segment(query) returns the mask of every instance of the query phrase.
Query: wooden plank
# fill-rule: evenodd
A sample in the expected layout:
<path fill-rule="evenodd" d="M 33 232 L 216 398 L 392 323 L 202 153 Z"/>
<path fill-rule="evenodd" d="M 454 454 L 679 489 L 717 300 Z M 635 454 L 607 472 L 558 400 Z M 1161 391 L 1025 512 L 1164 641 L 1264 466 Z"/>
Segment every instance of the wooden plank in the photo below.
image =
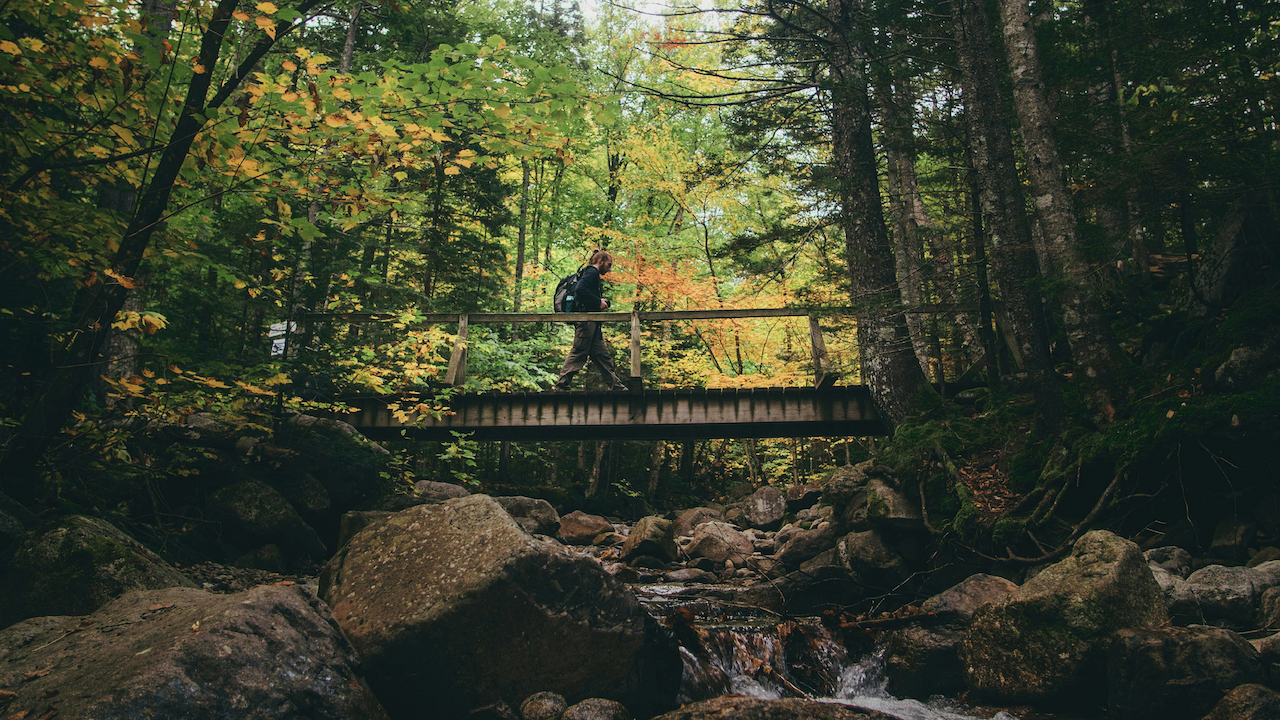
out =
<path fill-rule="evenodd" d="M 820 388 L 830 387 L 834 382 L 834 375 L 828 383 L 827 379 L 830 373 L 830 363 L 822 331 L 818 322 L 817 316 L 810 314 L 809 319 L 809 325 L 812 353 L 813 368 L 815 380 L 814 385 Z"/>
<path fill-rule="evenodd" d="M 631 315 L 630 358 L 630 375 L 631 381 L 630 385 L 633 392 L 638 392 L 642 390 L 641 363 L 641 333 L 640 316 L 638 312 L 633 311 Z"/>
<path fill-rule="evenodd" d="M 465 380 L 467 348 L 467 341 L 469 321 L 468 314 L 462 314 L 457 317 L 458 325 L 458 331 L 446 374 L 445 379 L 446 384 L 455 387 L 461 386 Z"/>

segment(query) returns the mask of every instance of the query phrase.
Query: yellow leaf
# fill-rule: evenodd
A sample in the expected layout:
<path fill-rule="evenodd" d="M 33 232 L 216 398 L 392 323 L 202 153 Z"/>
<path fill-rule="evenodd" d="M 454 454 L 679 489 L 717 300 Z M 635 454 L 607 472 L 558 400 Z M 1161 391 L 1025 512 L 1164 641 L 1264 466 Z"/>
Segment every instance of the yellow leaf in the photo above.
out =
<path fill-rule="evenodd" d="M 154 378 L 156 373 L 148 368 L 143 368 L 141 374 L 146 378 Z"/>
<path fill-rule="evenodd" d="M 283 69 L 287 71 L 292 72 L 297 70 L 297 64 L 291 61 L 286 60 L 282 64 Z"/>
<path fill-rule="evenodd" d="M 205 378 L 204 384 L 210 387 L 224 389 L 232 387 L 227 384 L 217 380 L 213 378 Z"/>
<path fill-rule="evenodd" d="M 0 43 L 0 51 L 2 51 L 14 55 L 21 55 L 21 49 L 18 45 L 11 41 L 6 40 L 1 42 Z"/>
<path fill-rule="evenodd" d="M 197 63 L 193 65 L 193 70 L 195 74 L 202 74 L 206 72 L 206 69 L 204 65 Z"/>
<path fill-rule="evenodd" d="M 399 171 L 394 174 L 394 176 L 397 180 L 402 181 L 406 180 L 408 177 L 408 173 L 403 171 Z"/>
<path fill-rule="evenodd" d="M 103 274 L 117 281 L 122 286 L 128 289 L 132 289 L 136 286 L 135 282 L 130 278 L 124 276 L 111 269 L 104 269 Z"/>
<path fill-rule="evenodd" d="M 325 116 L 325 123 L 329 126 L 335 128 L 343 127 L 347 123 L 346 118 L 342 115 L 336 113 Z"/>
<path fill-rule="evenodd" d="M 32 38 L 24 39 L 29 48 L 36 52 L 40 52 L 44 49 L 45 45 L 41 40 Z"/>
<path fill-rule="evenodd" d="M 1166 419 L 1171 418 L 1175 415 L 1175 411 L 1173 410 L 1169 410 L 1166 414 Z"/>
<path fill-rule="evenodd" d="M 236 280 L 234 284 L 234 289 L 242 289 L 246 287 L 246 283 L 242 280 Z"/>
<path fill-rule="evenodd" d="M 493 107 L 494 115 L 501 119 L 505 119 L 509 117 L 511 113 L 511 107 L 504 105 L 500 105 Z"/>
<path fill-rule="evenodd" d="M 185 372 L 175 365 L 168 366 L 168 371 L 177 374 L 182 374 Z"/>
<path fill-rule="evenodd" d="M 272 2 L 263 2 L 256 5 L 256 9 L 268 15 L 273 14 L 279 9 Z"/>
<path fill-rule="evenodd" d="M 455 166 L 449 166 L 444 169 L 444 175 L 457 175 L 461 172 L 459 168 Z"/>
<path fill-rule="evenodd" d="M 30 92 L 31 89 L 30 86 L 24 83 L 20 83 L 17 88 L 22 92 Z"/>
<path fill-rule="evenodd" d="M 166 379 L 162 378 L 157 378 L 154 382 L 158 385 L 164 385 L 169 383 L 170 382 Z"/>
<path fill-rule="evenodd" d="M 336 88 L 332 91 L 334 96 L 340 100 L 348 101 L 352 99 L 352 95 L 349 91 L 344 88 Z"/>
<path fill-rule="evenodd" d="M 235 11 L 233 14 L 233 18 L 240 21 L 247 21 L 251 19 L 250 16 L 242 11 Z"/>
<path fill-rule="evenodd" d="M 89 63 L 92 68 L 105 69 L 109 66 L 109 61 L 103 57 L 99 56 L 91 59 Z M 0 49 L 2 49 L 2 45 L 0 45 Z"/>
<path fill-rule="evenodd" d="M 255 24 L 267 34 L 270 38 L 275 39 L 275 23 L 267 17 L 258 16 L 260 17 L 255 18 Z"/>

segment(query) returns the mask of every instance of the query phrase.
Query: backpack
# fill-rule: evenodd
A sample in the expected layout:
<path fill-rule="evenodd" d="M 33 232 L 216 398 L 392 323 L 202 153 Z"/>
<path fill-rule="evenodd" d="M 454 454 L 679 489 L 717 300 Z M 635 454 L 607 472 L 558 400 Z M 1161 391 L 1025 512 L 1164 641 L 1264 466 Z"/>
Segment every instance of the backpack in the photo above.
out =
<path fill-rule="evenodd" d="M 555 312 L 575 312 L 574 303 L 575 299 L 573 294 L 580 277 L 586 266 L 582 266 L 574 273 L 564 277 L 558 284 L 553 295 L 553 308 Z"/>

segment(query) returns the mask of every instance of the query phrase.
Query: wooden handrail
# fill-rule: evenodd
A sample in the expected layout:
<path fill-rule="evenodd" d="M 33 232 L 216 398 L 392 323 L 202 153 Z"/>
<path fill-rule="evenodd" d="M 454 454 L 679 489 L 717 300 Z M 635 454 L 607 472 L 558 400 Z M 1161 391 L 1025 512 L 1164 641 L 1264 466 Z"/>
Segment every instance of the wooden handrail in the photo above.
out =
<path fill-rule="evenodd" d="M 643 311 L 636 313 L 642 322 L 657 321 L 711 319 L 733 319 L 763 317 L 800 317 L 814 315 L 856 315 L 856 309 L 851 307 L 792 307 L 778 308 L 655 311 Z M 466 313 L 471 324 L 491 323 L 554 322 L 631 322 L 633 312 L 554 313 Z M 365 312 L 308 313 L 308 318 L 335 318 L 353 321 L 361 320 L 374 321 L 399 319 L 401 314 Z M 914 314 L 971 312 L 977 309 L 959 305 L 920 305 L 902 311 Z M 426 323 L 457 323 L 460 313 L 427 313 L 413 316 L 415 321 Z"/>

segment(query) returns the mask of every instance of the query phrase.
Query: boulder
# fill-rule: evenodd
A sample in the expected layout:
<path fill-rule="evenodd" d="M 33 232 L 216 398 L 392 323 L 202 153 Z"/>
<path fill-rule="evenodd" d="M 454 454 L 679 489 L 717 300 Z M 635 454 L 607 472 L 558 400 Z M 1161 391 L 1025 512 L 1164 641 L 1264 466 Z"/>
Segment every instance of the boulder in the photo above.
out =
<path fill-rule="evenodd" d="M 564 698 L 556 693 L 543 691 L 530 696 L 520 704 L 520 715 L 523 720 L 559 720 L 568 706 Z"/>
<path fill-rule="evenodd" d="M 622 547 L 622 558 L 628 562 L 642 555 L 657 558 L 665 562 L 673 560 L 679 555 L 672 533 L 672 522 L 657 516 L 646 516 L 637 522 Z"/>
<path fill-rule="evenodd" d="M 836 469 L 822 485 L 822 504 L 844 509 L 853 498 L 855 494 L 863 488 L 871 477 L 892 477 L 892 471 L 886 467 L 878 465 L 872 459 L 852 466 L 845 465 Z"/>
<path fill-rule="evenodd" d="M 130 592 L 88 616 L 31 619 L 0 632 L 0 685 L 17 693 L 5 709 L 5 716 L 73 718 L 91 720 L 113 718 L 308 718 L 342 720 L 353 718 L 386 719 L 386 714 L 357 672 L 357 659 L 321 601 L 300 586 L 261 586 L 235 594 L 216 594 L 190 588 Z"/>
<path fill-rule="evenodd" d="M 193 585 L 186 577 L 124 533 L 104 520 L 83 516 L 68 516 L 47 527 L 29 532 L 21 536 L 0 578 L 0 628 L 25 618 L 43 615 L 85 615 L 130 590 L 153 589 Z"/>
<path fill-rule="evenodd" d="M 1107 673 L 1109 716 L 1141 720 L 1197 720 L 1210 710 L 1231 688 L 1244 683 L 1265 682 L 1266 675 L 1257 651 L 1246 641 L 1231 631 L 1205 626 L 1121 629 L 1116 634 L 1108 652 Z"/>
<path fill-rule="evenodd" d="M 888 634 L 885 669 L 890 693 L 898 697 L 927 698 L 935 694 L 958 694 L 964 690 L 964 676 L 957 649 L 965 627 L 981 605 L 1002 603 L 1017 589 L 1017 585 L 1005 579 L 984 574 L 976 574 L 947 590 L 926 600 L 920 607 L 921 613 L 944 616 L 926 623 L 914 624 Z"/>
<path fill-rule="evenodd" d="M 1197 596 L 1188 582 L 1179 575 L 1153 564 L 1148 565 L 1164 596 L 1167 610 L 1172 621 L 1178 624 L 1204 623 L 1204 619 Z"/>
<path fill-rule="evenodd" d="M 559 537 L 568 544 L 583 545 L 591 544 L 598 535 L 615 531 L 612 523 L 600 516 L 588 514 L 579 510 L 576 510 L 560 517 Z"/>
<path fill-rule="evenodd" d="M 344 546 L 356 534 L 370 525 L 382 522 L 395 513 L 385 511 L 351 511 L 341 516 L 338 547 Z"/>
<path fill-rule="evenodd" d="M 560 528 L 560 518 L 554 507 L 544 499 L 521 496 L 495 497 L 494 498 L 517 522 L 523 528 L 530 533 L 554 536 Z"/>
<path fill-rule="evenodd" d="M 460 497 L 465 497 L 471 494 L 469 490 L 457 484 L 426 480 L 421 480 L 414 483 L 414 489 L 417 495 L 422 499 L 434 502 L 439 502 Z"/>
<path fill-rule="evenodd" d="M 919 529 L 923 527 L 922 516 L 918 507 L 908 501 L 895 484 L 891 484 L 887 479 L 879 476 L 870 476 L 854 495 L 846 506 L 841 516 L 846 527 L 856 531 L 876 529 Z"/>
<path fill-rule="evenodd" d="M 731 559 L 739 565 L 754 552 L 754 547 L 750 538 L 746 535 L 727 523 L 712 521 L 697 526 L 692 542 L 685 548 L 685 552 L 692 558 L 705 557 L 719 564 Z"/>
<path fill-rule="evenodd" d="M 592 545 L 603 547 L 612 547 L 621 545 L 625 543 L 627 537 L 620 533 L 612 531 L 595 536 L 591 542 Z"/>
<path fill-rule="evenodd" d="M 686 705 L 677 710 L 660 716 L 653 720 L 892 720 L 891 716 L 875 711 L 856 708 L 842 704 L 798 699 L 764 699 L 733 695 L 727 695 L 705 701 Z"/>
<path fill-rule="evenodd" d="M 720 511 L 713 508 L 703 507 L 694 507 L 681 512 L 673 522 L 673 535 L 677 537 L 684 536 L 692 536 L 698 525 L 706 522 L 715 521 L 724 521 L 724 514 Z"/>
<path fill-rule="evenodd" d="M 572 703 L 592 696 L 616 699 L 640 713 L 651 714 L 673 705 L 682 667 L 675 643 L 640 606 L 634 595 L 591 558 L 580 556 L 557 543 L 530 537 L 491 497 L 475 495 L 405 510 L 355 536 L 323 569 L 320 589 L 335 618 L 362 656 L 373 686 L 393 717 L 415 717 L 429 706 L 437 718 L 461 717 L 474 708 L 501 701 L 513 706 L 538 691 L 556 692 Z"/>
<path fill-rule="evenodd" d="M 223 541 L 241 552 L 274 543 L 282 550 L 292 569 L 301 569 L 323 560 L 330 554 L 316 533 L 302 518 L 282 494 L 267 484 L 255 479 L 246 479 L 218 490 L 210 498 L 207 508 L 211 519 L 220 524 Z"/>
<path fill-rule="evenodd" d="M 696 568 L 684 568 L 668 572 L 665 575 L 667 581 L 675 583 L 714 583 L 718 579 L 716 575 L 708 571 Z"/>
<path fill-rule="evenodd" d="M 841 565 L 850 571 L 866 589 L 876 591 L 887 591 L 893 589 L 907 577 L 908 570 L 901 557 L 888 546 L 879 532 L 875 530 L 850 533 L 839 540 L 835 548 L 837 558 Z"/>
<path fill-rule="evenodd" d="M 1188 552 L 1177 546 L 1164 546 L 1145 551 L 1145 556 L 1149 564 L 1167 571 L 1185 579 L 1191 573 L 1192 559 Z"/>
<path fill-rule="evenodd" d="M 1245 560 L 1248 549 L 1256 533 L 1256 524 L 1251 521 L 1238 518 L 1225 518 L 1215 527 L 1214 534 L 1209 547 L 1209 555 L 1225 562 L 1237 563 Z"/>
<path fill-rule="evenodd" d="M 468 712 L 466 716 L 467 720 L 521 720 L 507 703 L 499 701 L 494 703 L 475 708 Z"/>
<path fill-rule="evenodd" d="M 1264 591 L 1279 583 L 1267 569 L 1271 563 L 1266 563 L 1255 568 L 1237 566 L 1209 565 L 1191 574 L 1186 581 L 1197 600 L 1204 618 L 1208 622 L 1242 630 L 1252 625 L 1255 610 Z"/>
<path fill-rule="evenodd" d="M 1168 621 L 1163 595 L 1136 544 L 1105 531 L 1091 531 L 1077 540 L 1070 555 L 1047 568 L 1018 588 L 1004 604 L 979 607 L 959 646 L 967 686 L 985 696 L 1018 702 L 1033 702 L 1058 698 L 1074 691 L 1088 691 L 1101 685 L 1106 644 L 1117 629 L 1158 626 Z"/>
<path fill-rule="evenodd" d="M 1246 564 L 1246 567 L 1253 568 L 1261 564 L 1273 561 L 1280 560 L 1280 548 L 1272 546 L 1267 546 L 1260 550 L 1251 557 Z"/>
<path fill-rule="evenodd" d="M 794 513 L 804 510 L 817 504 L 822 494 L 822 486 L 812 483 L 787 486 L 785 494 L 787 510 Z"/>
<path fill-rule="evenodd" d="M 276 544 L 270 543 L 240 556 L 234 559 L 230 564 L 239 568 L 261 570 L 272 573 L 283 574 L 287 572 L 287 564 L 283 553 Z"/>
<path fill-rule="evenodd" d="M 565 711 L 562 720 L 632 720 L 632 716 L 622 704 L 612 700 L 597 698 L 589 698 L 570 707 Z"/>
<path fill-rule="evenodd" d="M 786 539 L 775 554 L 776 560 L 792 566 L 797 566 L 824 551 L 833 548 L 840 537 L 837 527 L 833 523 L 823 522 L 808 530 L 794 526 L 796 530 L 787 534 Z"/>
<path fill-rule="evenodd" d="M 1280 630 L 1280 587 L 1273 587 L 1265 590 L 1260 599 L 1257 615 L 1256 625 L 1261 628 Z"/>
<path fill-rule="evenodd" d="M 810 527 L 821 522 L 836 522 L 835 511 L 835 507 L 828 505 L 817 505 L 801 511 L 797 513 L 796 518 L 797 522 L 802 524 L 807 522 Z"/>
<path fill-rule="evenodd" d="M 1202 720 L 1274 720 L 1280 717 L 1280 694 L 1260 684 L 1244 684 L 1230 691 Z"/>
<path fill-rule="evenodd" d="M 766 484 L 747 497 L 735 504 L 734 508 L 741 512 L 741 519 L 740 524 L 744 526 L 768 530 L 777 528 L 786 512 L 786 501 L 784 495 L 775 487 Z"/>
<path fill-rule="evenodd" d="M 1250 641 L 1250 643 L 1258 653 L 1269 678 L 1269 684 L 1273 687 L 1280 686 L 1280 632 L 1269 636 Z"/>

